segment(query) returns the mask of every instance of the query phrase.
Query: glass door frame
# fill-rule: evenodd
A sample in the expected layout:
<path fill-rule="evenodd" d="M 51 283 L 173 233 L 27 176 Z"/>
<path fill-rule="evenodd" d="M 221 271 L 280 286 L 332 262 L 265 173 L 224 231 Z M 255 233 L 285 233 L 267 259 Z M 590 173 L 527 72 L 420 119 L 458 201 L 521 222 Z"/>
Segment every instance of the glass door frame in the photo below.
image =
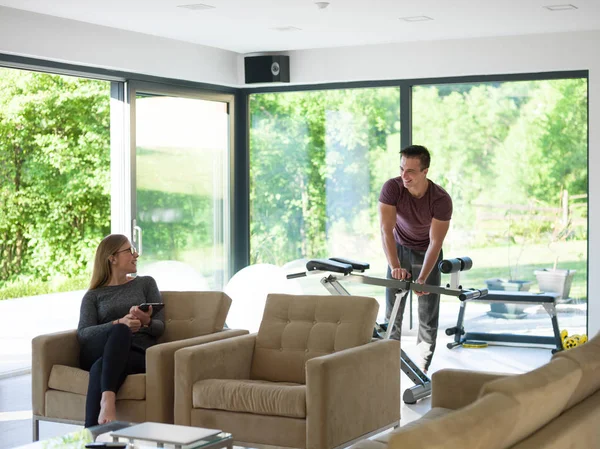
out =
<path fill-rule="evenodd" d="M 135 221 L 137 204 L 136 191 L 136 97 L 138 93 L 181 97 L 191 99 L 220 102 L 227 104 L 228 120 L 228 133 L 229 145 L 226 163 L 227 170 L 226 191 L 224 197 L 222 228 L 223 237 L 224 253 L 227 257 L 227 263 L 225 267 L 224 282 L 232 276 L 233 263 L 232 248 L 232 226 L 234 215 L 232 196 L 234 183 L 235 151 L 234 119 L 235 113 L 234 95 L 170 85 L 140 81 L 130 81 L 125 84 L 125 128 L 130 136 L 124 138 L 125 150 L 118 165 L 123 168 L 113 167 L 113 198 L 113 207 L 117 207 L 121 212 L 122 219 L 118 222 L 113 222 L 113 232 L 120 232 L 128 236 L 132 242 L 137 244 L 137 236 L 135 232 Z M 115 184 L 120 184 L 120 199 L 116 200 L 119 196 L 115 197 Z"/>

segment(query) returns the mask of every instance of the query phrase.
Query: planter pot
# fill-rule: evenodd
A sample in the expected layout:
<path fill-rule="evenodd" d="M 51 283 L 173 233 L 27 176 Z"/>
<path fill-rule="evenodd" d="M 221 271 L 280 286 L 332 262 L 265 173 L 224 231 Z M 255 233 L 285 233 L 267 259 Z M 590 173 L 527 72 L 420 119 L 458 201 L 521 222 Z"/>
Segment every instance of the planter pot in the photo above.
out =
<path fill-rule="evenodd" d="M 525 308 L 529 305 L 506 303 L 491 303 L 488 315 L 498 318 L 511 319 L 520 319 L 526 317 Z M 486 285 L 489 290 L 518 291 L 528 291 L 532 283 L 531 281 L 518 280 L 508 280 L 496 278 L 486 280 Z"/>
<path fill-rule="evenodd" d="M 560 294 L 560 299 L 569 297 L 569 295 L 572 283 L 576 270 L 563 270 L 559 269 L 555 270 L 551 269 L 545 269 L 543 270 L 536 270 L 534 273 L 538 282 L 539 290 L 543 292 L 554 292 Z"/>

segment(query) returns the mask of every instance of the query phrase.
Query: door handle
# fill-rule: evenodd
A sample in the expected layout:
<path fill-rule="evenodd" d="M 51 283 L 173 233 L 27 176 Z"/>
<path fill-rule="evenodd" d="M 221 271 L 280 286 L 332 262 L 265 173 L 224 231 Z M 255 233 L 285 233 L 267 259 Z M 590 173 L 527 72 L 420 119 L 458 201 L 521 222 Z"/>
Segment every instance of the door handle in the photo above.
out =
<path fill-rule="evenodd" d="M 143 250 L 142 235 L 142 228 L 139 226 L 137 226 L 136 220 L 133 220 L 133 231 L 134 241 L 137 251 L 138 255 L 142 255 Z"/>

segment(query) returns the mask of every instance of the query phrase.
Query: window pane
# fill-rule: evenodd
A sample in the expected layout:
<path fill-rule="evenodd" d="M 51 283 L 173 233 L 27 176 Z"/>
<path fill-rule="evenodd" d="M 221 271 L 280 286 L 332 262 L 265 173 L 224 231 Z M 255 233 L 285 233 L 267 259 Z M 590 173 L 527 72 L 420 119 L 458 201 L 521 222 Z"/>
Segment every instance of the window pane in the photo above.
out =
<path fill-rule="evenodd" d="M 485 287 L 487 280 L 493 289 L 511 289 L 523 284 L 532 291 L 560 290 L 557 283 L 545 283 L 548 272 L 536 275 L 537 271 L 550 269 L 571 270 L 572 282 L 570 292 L 564 291 L 559 310 L 559 327 L 573 333 L 586 333 L 587 291 L 587 79 L 565 79 L 561 80 L 420 86 L 413 89 L 413 142 L 427 146 L 432 151 L 432 165 L 428 176 L 447 190 L 453 198 L 454 210 L 451 229 L 444 245 L 445 256 L 472 256 L 474 269 L 463 274 L 461 280 L 464 287 Z M 487 326 L 489 332 L 515 331 L 538 335 L 551 334 L 550 319 L 539 307 L 500 309 L 474 304 L 467 307 L 476 316 L 485 315 L 487 320 L 478 319 L 465 326 L 467 330 Z M 507 321 L 507 318 L 528 318 L 523 320 Z M 522 281 L 518 285 L 508 281 Z"/>
<path fill-rule="evenodd" d="M 95 250 L 101 239 L 110 232 L 110 162 L 109 117 L 110 83 L 72 77 L 0 68 L 0 299 L 86 288 L 89 282 Z"/>
<path fill-rule="evenodd" d="M 31 339 L 36 335 L 76 328 L 82 295 L 89 284 L 96 247 L 104 236 L 110 233 L 111 216 L 110 205 L 110 145 L 109 124 L 110 82 L 26 71 L 0 68 L 0 372 L 20 370 L 31 366 Z"/>
<path fill-rule="evenodd" d="M 224 102 L 164 95 L 137 94 L 136 103 L 136 224 L 141 228 L 143 252 L 138 265 L 141 274 L 152 275 L 161 290 L 203 291 L 223 288 L 223 282 L 227 277 L 228 255 L 224 237 L 229 223 L 225 215 L 229 181 L 227 174 L 229 149 L 229 116 Z"/>
<path fill-rule="evenodd" d="M 282 266 L 288 262 L 301 258 L 344 257 L 371 262 L 371 274 L 385 275 L 386 263 L 381 244 L 377 214 L 377 203 L 381 187 L 386 180 L 398 174 L 400 141 L 400 88 L 366 88 L 360 89 L 260 94 L 250 95 L 250 202 L 251 264 L 268 263 Z M 383 296 L 383 290 L 375 287 L 374 296 Z M 318 293 L 326 293 L 321 286 Z"/>

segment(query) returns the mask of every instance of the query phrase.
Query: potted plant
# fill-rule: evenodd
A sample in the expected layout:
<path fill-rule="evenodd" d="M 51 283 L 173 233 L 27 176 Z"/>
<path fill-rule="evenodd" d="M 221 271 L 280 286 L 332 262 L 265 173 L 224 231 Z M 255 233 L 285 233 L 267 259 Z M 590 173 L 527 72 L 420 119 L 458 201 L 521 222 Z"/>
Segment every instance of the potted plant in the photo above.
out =
<path fill-rule="evenodd" d="M 557 269 L 555 264 L 553 268 L 549 269 L 548 268 L 534 271 L 540 291 L 545 292 L 553 292 L 560 295 L 557 299 L 569 298 L 569 296 L 572 283 L 576 270 L 562 269 Z"/>
<path fill-rule="evenodd" d="M 576 270 L 562 269 L 557 269 L 558 263 L 559 255 L 555 255 L 553 267 L 534 271 L 540 291 L 545 292 L 553 292 L 561 295 L 557 299 L 569 298 L 569 296 L 572 283 Z M 553 244 L 559 241 L 566 241 L 572 233 L 570 225 L 570 220 L 565 220 L 564 226 L 555 226 L 548 246 L 551 250 Z"/>

